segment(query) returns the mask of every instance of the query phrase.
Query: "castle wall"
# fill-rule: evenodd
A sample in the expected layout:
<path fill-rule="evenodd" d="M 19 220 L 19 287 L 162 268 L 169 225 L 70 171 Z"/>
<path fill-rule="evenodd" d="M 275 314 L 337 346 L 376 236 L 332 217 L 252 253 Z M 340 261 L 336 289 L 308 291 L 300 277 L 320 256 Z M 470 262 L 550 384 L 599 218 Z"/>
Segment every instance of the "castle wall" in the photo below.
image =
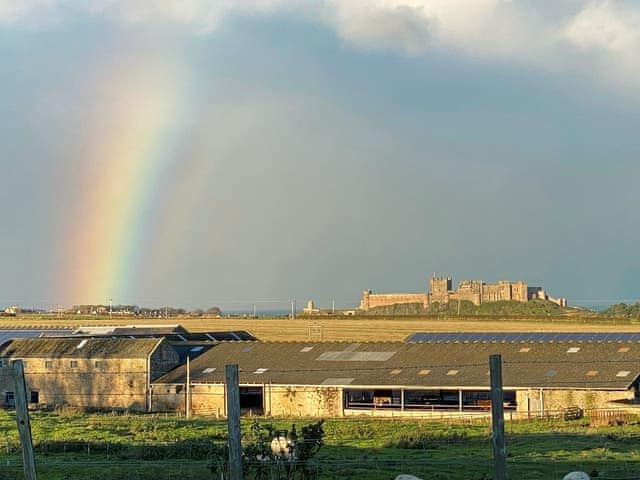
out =
<path fill-rule="evenodd" d="M 448 301 L 468 301 L 472 303 L 477 306 L 481 304 L 481 296 L 480 292 L 468 291 L 461 291 L 450 292 Z"/>
<path fill-rule="evenodd" d="M 426 307 L 428 304 L 428 297 L 427 293 L 406 293 L 389 294 L 383 293 L 379 294 L 375 293 L 364 292 L 361 302 L 360 309 L 366 311 L 372 308 L 386 306 L 390 306 L 396 304 L 412 304 L 419 303 Z"/>
<path fill-rule="evenodd" d="M 511 284 L 512 299 L 517 301 L 526 302 L 528 301 L 528 287 L 525 282 L 519 281 L 520 282 L 515 282 Z"/>
<path fill-rule="evenodd" d="M 484 284 L 483 287 L 482 302 L 491 302 L 507 300 L 512 300 L 511 283 L 502 281 L 494 284 Z"/>

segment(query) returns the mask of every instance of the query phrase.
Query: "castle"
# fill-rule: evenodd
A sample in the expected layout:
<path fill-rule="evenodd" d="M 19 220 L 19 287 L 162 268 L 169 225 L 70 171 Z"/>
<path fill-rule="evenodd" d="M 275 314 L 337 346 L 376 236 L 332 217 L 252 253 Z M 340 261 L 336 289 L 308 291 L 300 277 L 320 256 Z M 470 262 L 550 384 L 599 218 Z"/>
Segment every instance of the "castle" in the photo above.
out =
<path fill-rule="evenodd" d="M 363 292 L 359 310 L 366 311 L 372 308 L 397 304 L 421 304 L 426 308 L 435 303 L 443 304 L 453 301 L 470 301 L 476 306 L 483 303 L 501 301 L 514 301 L 527 302 L 534 299 L 544 299 L 563 307 L 567 306 L 567 298 L 555 298 L 550 296 L 540 287 L 529 287 L 526 282 L 520 281 L 515 282 L 505 281 L 499 281 L 495 283 L 486 283 L 480 280 L 461 280 L 456 291 L 452 289 L 452 277 L 440 277 L 432 276 L 429 280 L 429 292 L 423 293 L 375 293 L 369 290 Z"/>

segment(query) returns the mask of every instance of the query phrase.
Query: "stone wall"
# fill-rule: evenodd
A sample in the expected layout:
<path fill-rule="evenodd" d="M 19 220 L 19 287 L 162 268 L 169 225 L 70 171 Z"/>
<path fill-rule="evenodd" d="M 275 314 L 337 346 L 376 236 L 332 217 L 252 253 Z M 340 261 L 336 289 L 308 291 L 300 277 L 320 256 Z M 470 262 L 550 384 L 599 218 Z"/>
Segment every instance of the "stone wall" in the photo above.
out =
<path fill-rule="evenodd" d="M 363 294 L 360 306 L 361 310 L 366 311 L 372 308 L 397 304 L 414 304 L 418 303 L 426 307 L 428 304 L 428 295 L 425 293 L 400 293 L 396 294 L 392 293 L 387 293 L 381 294 L 365 291 Z"/>
<path fill-rule="evenodd" d="M 162 342 L 153 352 L 150 359 L 150 380 L 152 381 L 158 378 L 177 366 L 179 365 L 179 355 L 168 343 Z"/>
<path fill-rule="evenodd" d="M 342 389 L 337 387 L 314 387 L 265 385 L 265 412 L 271 416 L 294 417 L 321 417 L 326 416 L 333 417 L 342 416 Z"/>
<path fill-rule="evenodd" d="M 340 417 L 346 415 L 406 416 L 425 417 L 435 414 L 429 410 L 407 410 L 403 412 L 395 409 L 343 410 L 343 387 L 317 386 L 293 386 L 264 384 L 263 389 L 263 412 L 265 416 L 284 417 Z M 542 389 L 543 408 L 547 412 L 560 411 L 568 407 L 577 406 L 586 410 L 595 409 L 620 408 L 635 398 L 633 390 L 624 391 L 618 390 Z M 226 416 L 225 395 L 225 386 L 221 384 L 197 384 L 191 386 L 191 411 L 193 415 Z M 185 412 L 185 395 L 184 384 L 153 384 L 152 405 L 153 411 Z M 535 415 L 540 414 L 540 389 L 523 389 L 516 391 L 517 412 L 521 414 L 529 413 Z M 461 413 L 456 410 L 448 412 L 436 411 L 436 415 L 457 414 Z M 475 409 L 470 412 L 466 409 L 465 413 L 483 413 Z"/>
<path fill-rule="evenodd" d="M 146 410 L 147 388 L 147 358 L 127 359 L 40 358 L 28 358 L 24 360 L 25 368 L 25 380 L 28 400 L 32 398 L 32 392 L 37 392 L 38 400 L 37 404 L 41 406 L 61 406 L 65 405 L 103 409 L 127 409 L 141 411 Z M 14 392 L 13 379 L 3 376 L 0 380 L 0 401 L 4 407 L 8 392 Z"/>
<path fill-rule="evenodd" d="M 285 417 L 322 417 L 326 416 L 335 417 L 342 415 L 342 389 L 338 387 L 292 386 L 272 385 L 256 385 L 263 388 L 263 413 L 268 416 Z M 196 415 L 226 416 L 225 393 L 225 386 L 221 384 L 193 384 L 190 391 L 191 405 L 191 412 Z M 152 388 L 152 411 L 172 411 L 185 412 L 185 385 L 177 384 L 154 384 Z"/>
<path fill-rule="evenodd" d="M 540 389 L 518 390 L 516 396 L 518 405 L 517 410 L 520 412 L 529 412 L 537 414 L 543 409 L 546 411 L 559 411 L 568 407 L 577 406 L 584 409 L 597 409 L 620 408 L 630 401 L 634 399 L 634 394 L 633 390 L 622 391 L 618 390 L 593 390 L 571 389 L 542 389 L 542 406 L 540 402 L 541 396 Z"/>

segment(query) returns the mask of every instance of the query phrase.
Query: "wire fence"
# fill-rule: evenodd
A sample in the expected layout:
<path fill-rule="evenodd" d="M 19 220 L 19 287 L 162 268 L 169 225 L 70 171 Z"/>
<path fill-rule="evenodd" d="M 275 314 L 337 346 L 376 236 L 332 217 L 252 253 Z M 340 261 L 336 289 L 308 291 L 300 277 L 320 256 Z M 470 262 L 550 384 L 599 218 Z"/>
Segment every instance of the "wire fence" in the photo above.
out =
<path fill-rule="evenodd" d="M 479 480 L 492 478 L 493 462 L 489 454 L 482 458 L 461 455 L 450 458 L 437 458 L 429 449 L 409 455 L 390 457 L 363 451 L 358 458 L 320 457 L 302 465 L 284 460 L 259 461 L 245 458 L 246 478 L 276 479 L 297 478 L 338 479 L 350 478 L 389 479 L 402 473 L 414 475 L 426 479 L 464 479 Z M 62 478 L 66 480 L 94 478 L 110 479 L 121 478 L 159 479 L 222 478 L 226 470 L 225 459 L 219 456 L 206 456 L 202 455 L 167 458 L 139 459 L 121 458 L 116 455 L 107 456 L 106 452 L 92 453 L 69 451 L 62 455 L 44 454 L 36 450 L 38 471 L 41 478 Z M 560 479 L 570 471 L 584 471 L 601 480 L 623 480 L 640 479 L 640 460 L 610 460 L 604 455 L 579 460 L 553 455 L 523 456 L 511 457 L 506 461 L 509 478 L 528 479 Z M 0 455 L 0 478 L 21 478 L 22 465 L 19 455 Z M 300 472 L 295 476 L 290 473 L 295 467 Z"/>
<path fill-rule="evenodd" d="M 474 432 L 465 433 L 466 425 L 458 425 L 460 429 L 446 430 L 457 423 L 453 421 L 448 425 L 424 423 L 423 434 L 391 434 L 384 443 L 369 444 L 376 432 L 367 430 L 365 421 L 358 435 L 335 432 L 325 435 L 325 443 L 317 457 L 303 466 L 284 461 L 269 461 L 245 458 L 246 479 L 339 479 L 346 478 L 389 479 L 401 473 L 408 473 L 426 479 L 489 480 L 493 474 L 493 463 L 490 446 L 489 425 L 483 419 Z M 194 429 L 200 428 L 203 420 L 167 415 L 96 415 L 86 420 L 87 434 L 99 423 L 106 429 L 118 426 L 125 427 L 123 432 L 114 428 L 111 434 L 123 434 L 123 441 L 46 440 L 51 436 L 43 430 L 35 436 L 35 451 L 40 478 L 72 480 L 90 478 L 112 479 L 119 478 L 170 480 L 198 478 L 224 478 L 226 441 L 224 432 L 203 438 L 171 441 L 133 441 L 126 436 L 132 432 L 128 427 L 138 420 L 150 425 L 160 420 L 192 423 Z M 565 422 L 549 413 L 544 419 L 530 419 L 540 431 L 519 433 L 517 423 L 507 430 L 508 468 L 509 478 L 528 479 L 561 479 L 568 472 L 578 470 L 593 474 L 604 480 L 623 480 L 640 479 L 640 431 L 631 425 L 580 433 L 581 423 Z M 20 478 L 21 466 L 20 447 L 17 437 L 11 442 L 5 434 L 4 442 L 0 440 L 0 479 Z M 589 418 L 605 411 L 588 411 Z M 401 425 L 390 420 L 389 425 Z M 568 426 L 574 431 L 564 431 Z"/>

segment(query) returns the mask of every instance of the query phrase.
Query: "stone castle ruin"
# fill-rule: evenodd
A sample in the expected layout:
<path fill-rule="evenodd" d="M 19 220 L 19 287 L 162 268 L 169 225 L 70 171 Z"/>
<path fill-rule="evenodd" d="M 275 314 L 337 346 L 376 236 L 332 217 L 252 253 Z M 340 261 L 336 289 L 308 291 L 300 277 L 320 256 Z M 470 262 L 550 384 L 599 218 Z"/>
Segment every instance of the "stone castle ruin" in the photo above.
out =
<path fill-rule="evenodd" d="M 372 308 L 400 304 L 421 304 L 426 308 L 435 303 L 444 304 L 454 301 L 468 301 L 477 306 L 483 303 L 501 301 L 515 301 L 526 302 L 536 299 L 541 299 L 549 301 L 563 307 L 567 306 L 567 298 L 555 298 L 550 296 L 540 287 L 529 287 L 526 282 L 520 281 L 515 282 L 505 281 L 499 281 L 495 283 L 487 283 L 481 280 L 461 280 L 456 291 L 452 289 L 452 277 L 440 277 L 432 276 L 429 280 L 429 291 L 424 293 L 375 293 L 369 290 L 363 292 L 359 310 L 366 311 Z"/>

